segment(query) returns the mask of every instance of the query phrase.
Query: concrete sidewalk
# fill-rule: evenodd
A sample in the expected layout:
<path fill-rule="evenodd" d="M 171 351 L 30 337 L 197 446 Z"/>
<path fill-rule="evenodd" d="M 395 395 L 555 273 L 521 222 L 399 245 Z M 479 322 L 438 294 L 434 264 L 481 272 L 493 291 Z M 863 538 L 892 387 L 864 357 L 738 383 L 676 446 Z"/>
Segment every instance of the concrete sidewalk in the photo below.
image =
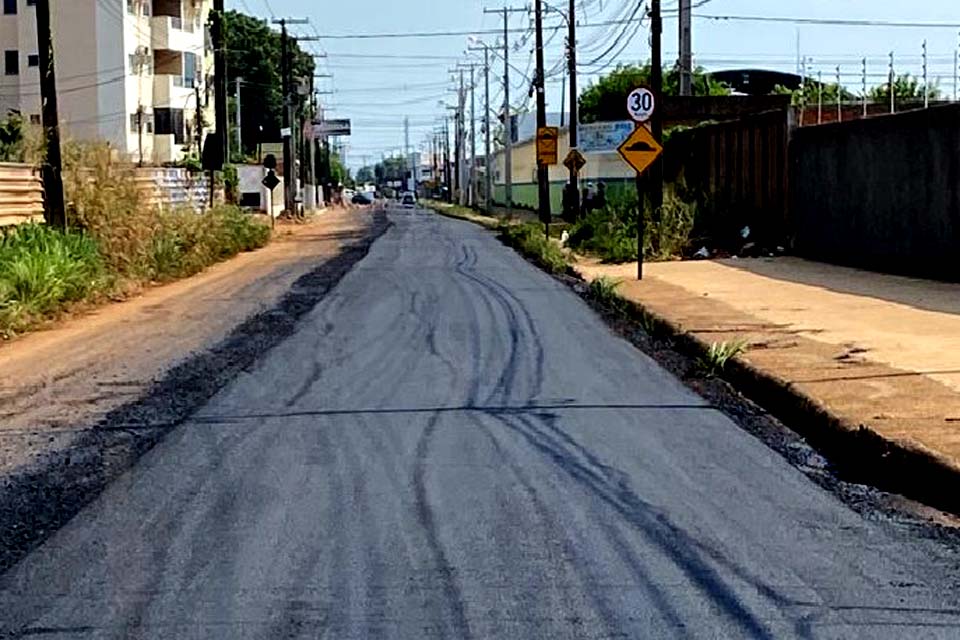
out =
<path fill-rule="evenodd" d="M 891 449 L 928 460 L 945 471 L 960 474 L 960 285 L 878 274 L 789 258 L 645 264 L 645 280 L 636 282 L 636 264 L 604 265 L 586 261 L 576 267 L 588 281 L 601 275 L 623 280 L 617 291 L 672 327 L 704 344 L 741 339 L 749 344 L 741 362 L 753 371 L 775 381 L 836 419 L 843 429 L 880 436 Z"/>

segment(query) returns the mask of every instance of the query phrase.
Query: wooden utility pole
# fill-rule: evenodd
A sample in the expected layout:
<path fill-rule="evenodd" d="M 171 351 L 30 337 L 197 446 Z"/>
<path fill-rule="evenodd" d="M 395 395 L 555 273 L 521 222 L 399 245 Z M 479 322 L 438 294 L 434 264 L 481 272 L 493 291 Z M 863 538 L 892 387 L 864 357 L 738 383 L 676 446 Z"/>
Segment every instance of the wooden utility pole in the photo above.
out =
<path fill-rule="evenodd" d="M 484 121 L 485 137 L 485 161 L 484 165 L 485 169 L 485 210 L 487 215 L 490 215 L 492 211 L 492 191 L 493 185 L 491 165 L 491 131 L 490 108 L 490 82 L 489 49 L 484 46 L 484 67 L 485 89 L 485 107 L 484 111 L 485 115 Z"/>
<path fill-rule="evenodd" d="M 242 142 L 242 137 L 241 102 L 241 89 L 242 79 L 238 76 L 235 81 L 236 85 L 236 111 L 235 115 L 237 134 L 237 151 L 240 156 L 244 156 Z"/>
<path fill-rule="evenodd" d="M 637 235 L 638 266 L 637 273 L 638 280 L 643 280 L 645 236 L 646 238 L 645 208 L 643 195 L 645 187 L 650 204 L 654 226 L 658 224 L 663 202 L 663 191 L 662 164 L 659 158 L 650 165 L 648 174 L 643 178 L 638 171 L 636 179 L 636 187 L 638 196 L 637 211 L 638 218 Z M 661 0 L 651 0 L 651 88 L 656 105 L 649 122 L 653 138 L 659 143 L 662 139 L 662 54 L 661 47 L 662 29 Z"/>
<path fill-rule="evenodd" d="M 504 136 L 504 169 L 505 191 L 504 202 L 509 216 L 512 211 L 512 162 L 513 128 L 510 101 L 510 71 L 509 56 L 510 52 L 509 39 L 509 13 L 527 13 L 527 8 L 514 8 L 504 7 L 500 9 L 484 9 L 484 13 L 502 13 L 503 19 L 503 48 L 504 74 L 503 81 L 504 91 L 503 114 Z"/>
<path fill-rule="evenodd" d="M 568 70 L 570 89 L 570 97 L 569 146 L 571 150 L 578 149 L 578 127 L 579 123 L 578 106 L 577 74 L 575 0 L 569 0 L 568 23 Z M 578 174 L 577 164 L 571 164 L 570 169 L 567 201 L 572 209 L 569 213 L 572 221 L 579 217 L 580 205 Z"/>
<path fill-rule="evenodd" d="M 692 85 L 692 0 L 679 0 L 679 36 L 680 52 L 679 59 L 680 81 L 679 92 L 681 96 L 693 96 Z"/>
<path fill-rule="evenodd" d="M 536 72 L 534 87 L 537 99 L 537 124 L 538 130 L 547 126 L 545 94 L 544 50 L 543 37 L 543 15 L 542 0 L 535 0 Z M 538 207 L 539 217 L 545 226 L 545 233 L 549 238 L 549 227 L 551 220 L 551 213 L 549 175 L 549 167 L 541 163 L 538 158 L 537 167 L 538 189 Z"/>
<path fill-rule="evenodd" d="M 227 94 L 227 75 L 225 49 L 226 49 L 224 26 L 225 0 L 214 0 L 211 18 L 211 38 L 213 42 L 214 51 L 215 126 L 220 158 L 224 163 L 228 163 L 230 158 L 229 153 Z"/>
<path fill-rule="evenodd" d="M 58 107 L 55 70 L 55 54 L 52 40 L 50 6 L 49 0 L 37 0 L 35 9 L 37 24 L 38 49 L 40 68 L 40 88 L 42 108 L 42 125 L 44 130 L 46 147 L 46 155 L 42 170 L 44 186 L 45 217 L 48 224 L 57 228 L 66 229 L 66 216 L 64 202 Z"/>

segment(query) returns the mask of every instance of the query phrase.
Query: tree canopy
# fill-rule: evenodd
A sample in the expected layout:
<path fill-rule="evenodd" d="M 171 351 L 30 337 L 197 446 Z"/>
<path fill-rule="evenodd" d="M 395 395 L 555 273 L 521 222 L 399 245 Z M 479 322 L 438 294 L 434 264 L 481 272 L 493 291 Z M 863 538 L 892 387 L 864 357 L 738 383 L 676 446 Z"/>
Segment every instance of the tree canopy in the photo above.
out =
<path fill-rule="evenodd" d="M 624 107 L 629 92 L 641 85 L 649 85 L 650 75 L 652 67 L 649 63 L 641 66 L 633 65 L 620 66 L 588 87 L 579 98 L 580 122 L 588 123 L 598 121 L 622 120 L 625 116 Z M 711 78 L 701 66 L 694 69 L 692 81 L 694 96 L 708 96 L 729 95 L 730 91 L 727 86 Z M 665 68 L 663 74 L 663 94 L 669 96 L 679 95 L 680 77 L 679 69 L 673 68 Z"/>
<path fill-rule="evenodd" d="M 234 11 L 227 11 L 224 17 L 228 83 L 232 90 L 236 78 L 242 78 L 241 101 L 242 115 L 241 122 L 244 153 L 253 153 L 258 142 L 279 140 L 282 121 L 281 52 L 282 48 L 281 35 L 259 19 Z M 313 57 L 301 49 L 291 37 L 290 44 L 293 54 L 292 77 L 312 79 L 315 68 Z M 299 95 L 300 106 L 308 105 L 310 96 Z"/>
<path fill-rule="evenodd" d="M 836 104 L 838 96 L 842 102 L 850 102 L 858 99 L 855 95 L 841 85 L 827 82 L 822 83 L 822 96 L 821 92 L 821 85 L 815 82 L 809 82 L 800 88 L 793 90 L 779 85 L 774 88 L 773 94 L 792 96 L 791 103 L 795 106 L 805 105 L 809 106 L 818 104 L 819 99 L 825 105 Z"/>
<path fill-rule="evenodd" d="M 893 84 L 894 95 L 897 100 L 908 101 L 915 101 L 922 100 L 924 96 L 924 86 L 919 79 L 907 74 L 895 76 Z M 872 88 L 868 93 L 869 98 L 875 102 L 888 102 L 890 98 L 890 82 Z M 942 94 L 936 85 L 927 84 L 926 90 L 928 97 L 932 100 L 938 99 Z"/>

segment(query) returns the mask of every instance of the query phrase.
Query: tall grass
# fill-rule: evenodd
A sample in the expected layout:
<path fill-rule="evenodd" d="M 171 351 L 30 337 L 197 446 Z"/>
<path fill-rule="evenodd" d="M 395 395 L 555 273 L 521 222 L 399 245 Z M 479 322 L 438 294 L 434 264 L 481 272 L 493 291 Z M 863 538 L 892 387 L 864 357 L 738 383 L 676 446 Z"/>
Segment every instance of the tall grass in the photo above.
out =
<path fill-rule="evenodd" d="M 569 268 L 567 258 L 560 246 L 546 238 L 542 223 L 529 222 L 515 225 L 506 224 L 500 227 L 501 238 L 505 244 L 514 248 L 531 259 L 550 273 L 563 273 Z"/>
<path fill-rule="evenodd" d="M 569 246 L 575 250 L 597 256 L 607 263 L 622 263 L 637 260 L 638 210 L 636 195 L 630 194 L 612 198 L 604 208 L 592 211 L 574 224 L 570 231 Z M 644 238 L 644 259 L 663 260 L 681 256 L 688 247 L 696 213 L 695 205 L 684 202 L 668 191 L 665 196 L 663 205 L 656 214 L 647 208 L 644 212 L 645 233 Z"/>
<path fill-rule="evenodd" d="M 0 241 L 0 333 L 7 335 L 21 330 L 39 319 L 60 309 L 66 304 L 84 299 L 107 286 L 110 280 L 96 242 L 88 235 L 75 232 L 64 233 L 38 224 L 25 224 L 5 233 Z"/>
<path fill-rule="evenodd" d="M 150 205 L 137 186 L 132 166 L 114 162 L 107 146 L 65 145 L 65 191 L 68 203 L 69 233 L 34 224 L 23 225 L 6 233 L 0 242 L 0 333 L 7 335 L 21 331 L 45 317 L 53 316 L 72 302 L 90 299 L 131 283 L 162 282 L 188 276 L 240 252 L 256 249 L 269 242 L 271 228 L 234 206 L 219 206 L 200 215 L 192 210 L 160 210 Z"/>

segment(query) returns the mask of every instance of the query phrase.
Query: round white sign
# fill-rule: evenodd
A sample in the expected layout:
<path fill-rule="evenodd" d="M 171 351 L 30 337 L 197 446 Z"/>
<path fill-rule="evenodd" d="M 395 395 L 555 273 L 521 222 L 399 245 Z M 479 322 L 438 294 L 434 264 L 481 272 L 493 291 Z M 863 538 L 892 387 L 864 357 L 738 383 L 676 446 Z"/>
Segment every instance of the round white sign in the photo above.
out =
<path fill-rule="evenodd" d="M 651 118 L 655 110 L 656 104 L 655 97 L 652 91 L 645 87 L 641 87 L 632 91 L 629 95 L 627 101 L 627 110 L 633 120 L 637 122 L 645 122 Z"/>

